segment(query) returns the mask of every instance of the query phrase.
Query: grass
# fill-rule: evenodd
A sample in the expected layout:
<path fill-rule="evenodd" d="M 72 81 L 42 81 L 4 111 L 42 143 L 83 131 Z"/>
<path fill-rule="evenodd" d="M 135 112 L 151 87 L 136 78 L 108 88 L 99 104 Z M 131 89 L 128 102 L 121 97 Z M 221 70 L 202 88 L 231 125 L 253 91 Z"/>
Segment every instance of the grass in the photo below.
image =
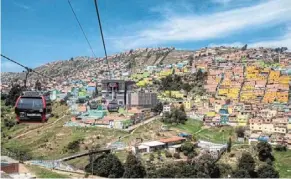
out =
<path fill-rule="evenodd" d="M 280 152 L 274 151 L 273 153 L 275 158 L 275 162 L 274 164 L 275 168 L 279 171 L 280 177 L 281 178 L 291 178 L 291 150 L 287 150 L 286 152 Z"/>
<path fill-rule="evenodd" d="M 234 136 L 234 134 L 235 132 L 233 127 L 226 126 L 224 127 L 219 128 L 217 127 L 207 128 L 203 127 L 203 123 L 200 121 L 199 121 L 192 119 L 188 119 L 185 124 L 179 124 L 175 126 L 172 125 L 171 127 L 175 129 L 177 129 L 182 132 L 186 132 L 193 135 L 198 139 L 207 140 L 212 142 L 221 143 L 225 143 L 227 140 L 229 136 Z"/>
<path fill-rule="evenodd" d="M 90 163 L 89 160 L 90 162 L 89 156 L 86 156 L 82 157 L 70 160 L 66 162 L 68 164 L 74 166 L 74 167 L 79 169 L 84 170 L 86 166 Z"/>
<path fill-rule="evenodd" d="M 291 178 L 291 150 L 287 150 L 286 152 L 283 151 L 281 152 L 273 150 L 273 154 L 275 158 L 274 165 L 275 169 L 279 172 L 280 178 Z M 259 161 L 257 157 L 256 158 L 255 153 L 250 150 L 250 146 L 239 146 L 241 147 L 235 146 L 237 147 L 232 147 L 231 153 L 235 154 L 234 155 L 233 157 L 228 156 L 230 155 L 229 153 L 225 153 L 219 161 L 219 163 L 226 163 L 231 165 L 233 169 L 236 169 L 238 157 L 239 158 L 243 152 L 249 152 L 254 155 L 255 156 L 253 156 L 256 161 L 256 165 L 259 166 L 266 162 L 263 162 Z"/>
<path fill-rule="evenodd" d="M 191 119 L 188 119 L 185 124 L 179 124 L 176 126 L 174 126 L 174 127 L 184 131 L 186 131 L 192 134 L 196 133 L 197 132 L 202 128 L 203 124 L 202 122 Z"/>
<path fill-rule="evenodd" d="M 126 150 L 121 150 L 123 151 L 116 151 L 114 154 L 118 157 L 121 162 L 125 163 L 128 153 Z"/>
<path fill-rule="evenodd" d="M 68 175 L 62 174 L 57 173 L 52 171 L 51 170 L 39 167 L 38 166 L 26 165 L 26 166 L 31 172 L 35 174 L 37 178 L 71 178 Z"/>

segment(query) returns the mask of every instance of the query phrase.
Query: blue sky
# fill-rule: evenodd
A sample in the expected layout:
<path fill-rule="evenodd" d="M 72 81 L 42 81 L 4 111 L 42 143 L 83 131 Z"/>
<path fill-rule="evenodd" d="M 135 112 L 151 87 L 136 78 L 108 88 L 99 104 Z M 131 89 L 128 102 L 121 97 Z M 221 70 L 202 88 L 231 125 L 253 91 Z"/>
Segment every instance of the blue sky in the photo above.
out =
<path fill-rule="evenodd" d="M 133 48 L 164 46 L 174 46 L 180 49 L 197 49 L 207 46 L 218 46 L 222 45 L 233 46 L 241 46 L 247 43 L 252 47 L 264 46 L 269 47 L 285 46 L 291 49 L 291 0 L 121 0 L 98 0 L 99 7 L 108 54 L 118 53 Z M 2 12 L 1 17 L 2 53 L 32 68 L 52 61 L 68 59 L 77 56 L 93 56 L 66 0 L 2 0 L 1 8 Z M 96 55 L 100 57 L 104 54 L 93 0 L 70 0 Z M 1 71 L 20 71 L 23 69 L 2 58 Z"/>

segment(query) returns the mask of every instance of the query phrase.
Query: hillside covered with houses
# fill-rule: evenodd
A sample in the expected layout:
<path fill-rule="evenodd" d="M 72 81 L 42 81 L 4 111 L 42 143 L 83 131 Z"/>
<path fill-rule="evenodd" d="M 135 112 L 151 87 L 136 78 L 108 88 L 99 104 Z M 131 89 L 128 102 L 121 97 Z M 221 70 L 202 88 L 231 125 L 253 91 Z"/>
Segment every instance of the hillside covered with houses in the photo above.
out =
<path fill-rule="evenodd" d="M 36 82 L 41 82 L 41 90 L 50 92 L 50 100 L 67 108 L 69 117 L 61 123 L 62 130 L 89 129 L 106 129 L 121 132 L 119 137 L 114 134 L 107 140 L 97 145 L 115 151 L 123 150 L 131 151 L 135 154 L 144 154 L 148 159 L 148 154 L 163 150 L 176 156 L 175 160 L 187 160 L 188 152 L 180 158 L 176 153 L 183 152 L 186 144 L 190 141 L 190 149 L 199 148 L 199 152 L 195 153 L 195 157 L 200 158 L 207 150 L 216 161 L 220 159 L 233 141 L 237 145 L 250 145 L 260 142 L 267 142 L 274 146 L 282 146 L 291 150 L 291 53 L 282 48 L 273 49 L 269 48 L 252 48 L 248 49 L 246 44 L 243 48 L 223 47 L 204 48 L 197 50 L 179 50 L 172 48 L 138 49 L 110 56 L 106 62 L 104 58 L 76 57 L 69 60 L 52 62 L 39 67 L 34 70 L 51 78 L 45 78 L 33 73 L 28 77 L 27 88 L 34 91 Z M 1 92 L 9 97 L 11 88 L 17 85 L 22 85 L 24 73 L 2 73 Z M 83 151 L 94 146 L 88 136 L 83 139 L 74 140 L 72 145 L 82 146 L 77 149 Z M 45 164 L 40 161 L 32 161 L 38 165 L 52 166 L 52 163 Z M 140 132 L 136 137 L 134 132 L 143 129 L 149 132 Z M 60 149 L 51 147 L 51 152 Z M 209 134 L 198 134 L 207 130 Z M 44 148 L 40 147 L 34 150 L 38 151 Z M 226 135 L 224 130 L 230 131 Z M 125 136 L 123 132 L 130 133 Z M 67 147 L 65 151 L 72 150 Z M 212 131 L 217 131 L 211 136 Z M 5 134 L 8 141 L 9 136 Z M 217 136 L 221 137 L 218 141 Z"/>

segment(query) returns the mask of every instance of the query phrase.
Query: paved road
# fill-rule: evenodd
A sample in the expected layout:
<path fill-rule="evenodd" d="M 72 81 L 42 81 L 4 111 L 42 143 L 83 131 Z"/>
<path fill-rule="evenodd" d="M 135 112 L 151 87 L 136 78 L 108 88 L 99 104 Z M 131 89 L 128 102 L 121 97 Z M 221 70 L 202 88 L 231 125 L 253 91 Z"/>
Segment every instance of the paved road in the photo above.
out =
<path fill-rule="evenodd" d="M 65 117 L 69 115 L 66 114 L 64 115 L 52 123 L 47 123 L 38 127 L 33 129 L 21 134 L 14 137 L 11 139 L 16 139 L 26 135 L 32 132 L 43 128 L 46 127 L 50 128 L 50 127 Z"/>
<path fill-rule="evenodd" d="M 148 119 L 140 123 L 130 126 L 129 128 L 125 129 L 126 131 L 130 132 L 139 127 L 146 124 L 151 122 L 158 118 L 158 116 L 154 116 L 154 117 Z"/>

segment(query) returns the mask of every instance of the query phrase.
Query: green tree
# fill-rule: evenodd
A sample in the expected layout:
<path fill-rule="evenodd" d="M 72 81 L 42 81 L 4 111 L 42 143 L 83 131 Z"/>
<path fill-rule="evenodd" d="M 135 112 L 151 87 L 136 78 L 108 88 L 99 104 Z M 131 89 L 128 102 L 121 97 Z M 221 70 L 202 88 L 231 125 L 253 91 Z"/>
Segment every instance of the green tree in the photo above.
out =
<path fill-rule="evenodd" d="M 253 177 L 255 174 L 255 166 L 256 166 L 254 158 L 252 157 L 250 153 L 243 153 L 239 160 L 238 161 L 238 165 L 237 163 L 238 167 L 237 165 L 238 170 L 243 170 L 247 171 L 249 175 Z"/>
<path fill-rule="evenodd" d="M 229 137 L 229 139 L 227 143 L 227 152 L 231 152 L 231 148 L 232 144 L 231 137 Z"/>
<path fill-rule="evenodd" d="M 187 120 L 187 116 L 185 112 L 184 112 L 179 109 L 175 109 L 170 113 L 165 113 L 164 117 L 160 120 L 162 120 L 162 122 L 174 124 L 174 123 L 178 124 L 180 123 L 184 124 Z"/>
<path fill-rule="evenodd" d="M 218 163 L 218 166 L 220 174 L 221 177 L 226 178 L 229 176 L 232 176 L 233 171 L 232 167 L 228 164 L 224 163 L 220 163 L 219 165 Z"/>
<path fill-rule="evenodd" d="M 153 111 L 157 113 L 161 113 L 163 110 L 163 105 L 160 101 L 153 109 Z"/>
<path fill-rule="evenodd" d="M 238 129 L 237 127 L 235 131 L 237 135 L 237 137 L 244 137 L 245 128 L 243 127 L 238 127 Z"/>
<path fill-rule="evenodd" d="M 279 178 L 279 172 L 275 170 L 273 166 L 265 164 L 263 165 L 262 165 L 258 168 L 257 172 L 258 178 Z"/>
<path fill-rule="evenodd" d="M 93 174 L 96 175 L 103 177 L 119 178 L 123 176 L 124 170 L 124 168 L 122 164 L 118 158 L 115 155 L 111 154 L 105 154 L 97 158 L 93 163 Z M 88 173 L 91 173 L 92 171 L 92 162 L 85 167 L 85 171 Z"/>
<path fill-rule="evenodd" d="M 153 153 L 151 153 L 149 159 L 150 161 L 154 161 L 155 157 Z"/>
<path fill-rule="evenodd" d="M 248 171 L 247 171 L 243 169 L 238 169 L 240 170 L 236 170 L 235 173 L 234 171 L 231 177 L 236 178 L 251 178 L 251 176 Z"/>
<path fill-rule="evenodd" d="M 274 158 L 272 154 L 272 146 L 267 142 L 261 142 L 257 143 L 256 147 L 258 155 L 259 160 L 262 161 L 266 161 L 269 157 L 272 160 L 274 160 Z"/>
<path fill-rule="evenodd" d="M 183 90 L 184 90 L 188 93 L 191 91 L 192 87 L 189 83 L 184 83 L 183 86 Z"/>
<path fill-rule="evenodd" d="M 219 168 L 218 167 L 215 163 L 215 161 L 211 156 L 211 155 L 207 153 L 205 154 L 204 154 L 194 163 L 195 169 L 197 172 L 197 177 L 200 178 L 219 178 L 220 176 Z"/>
<path fill-rule="evenodd" d="M 123 178 L 143 178 L 147 175 L 144 167 L 140 161 L 131 153 L 128 154 L 124 167 L 125 169 L 123 176 Z"/>
<path fill-rule="evenodd" d="M 16 104 L 15 103 L 18 98 L 21 94 L 24 88 L 19 85 L 20 84 L 17 84 L 13 85 L 9 92 L 9 93 L 6 99 L 5 105 L 7 106 L 12 105 L 12 106 Z"/>
<path fill-rule="evenodd" d="M 189 155 L 187 154 L 194 153 L 194 144 L 193 144 L 189 142 L 185 142 L 185 143 L 181 145 L 181 149 L 186 157 L 187 156 Z"/>

